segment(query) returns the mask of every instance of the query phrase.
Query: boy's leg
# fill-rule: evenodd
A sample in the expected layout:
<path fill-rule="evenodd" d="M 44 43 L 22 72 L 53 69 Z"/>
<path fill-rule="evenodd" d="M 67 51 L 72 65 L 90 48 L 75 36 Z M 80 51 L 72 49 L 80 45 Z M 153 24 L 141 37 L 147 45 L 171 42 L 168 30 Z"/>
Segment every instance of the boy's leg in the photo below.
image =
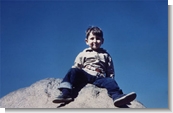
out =
<path fill-rule="evenodd" d="M 123 94 L 122 90 L 120 89 L 117 83 L 114 79 L 108 77 L 104 78 L 106 77 L 100 77 L 97 79 L 96 80 L 93 84 L 97 86 L 102 88 L 106 88 L 110 97 L 114 96 L 112 95 L 116 96 L 117 94 L 117 96 L 121 94 Z"/>
<path fill-rule="evenodd" d="M 71 68 L 66 75 L 59 86 L 58 89 L 62 91 L 62 95 L 58 96 L 56 100 L 57 101 L 53 101 L 56 103 L 65 102 L 73 100 L 72 97 L 72 93 L 71 95 L 72 89 L 73 89 L 78 86 L 92 82 L 97 78 L 94 76 L 89 75 L 89 74 L 82 70 L 77 68 Z"/>
<path fill-rule="evenodd" d="M 129 103 L 135 99 L 136 97 L 136 93 L 133 92 L 128 94 L 123 94 L 122 90 L 120 89 L 117 83 L 114 79 L 110 78 L 106 77 L 108 78 L 105 78 L 101 77 L 103 78 L 98 78 L 93 84 L 97 85 L 95 86 L 106 88 L 110 97 L 113 99 L 115 107 L 116 106 L 121 106 Z"/>
<path fill-rule="evenodd" d="M 91 83 L 95 81 L 96 77 L 97 76 L 93 76 L 84 71 L 84 70 L 76 68 L 71 68 L 65 76 L 60 85 L 59 86 L 60 91 L 62 88 L 74 89 L 72 88 L 78 86 L 81 84 Z"/>

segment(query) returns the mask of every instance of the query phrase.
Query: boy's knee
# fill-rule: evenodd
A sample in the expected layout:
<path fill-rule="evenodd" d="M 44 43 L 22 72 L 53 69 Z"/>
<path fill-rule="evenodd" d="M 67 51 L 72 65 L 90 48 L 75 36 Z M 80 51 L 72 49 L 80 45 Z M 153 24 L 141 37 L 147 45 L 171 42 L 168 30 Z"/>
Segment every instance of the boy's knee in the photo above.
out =
<path fill-rule="evenodd" d="M 117 82 L 115 80 L 109 77 L 106 77 L 105 80 L 105 82 L 109 82 L 107 83 L 113 82 Z"/>

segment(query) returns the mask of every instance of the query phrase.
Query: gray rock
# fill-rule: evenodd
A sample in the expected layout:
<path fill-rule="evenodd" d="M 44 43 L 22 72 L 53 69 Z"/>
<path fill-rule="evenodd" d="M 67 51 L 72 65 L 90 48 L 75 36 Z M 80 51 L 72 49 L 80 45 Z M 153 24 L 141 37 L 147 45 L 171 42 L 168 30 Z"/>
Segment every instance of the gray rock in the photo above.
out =
<path fill-rule="evenodd" d="M 0 99 L 0 107 L 3 108 L 118 108 L 114 106 L 113 103 L 112 99 L 108 96 L 106 89 L 102 88 L 99 88 L 93 85 L 89 84 L 88 84 L 83 88 L 81 90 L 75 100 L 67 104 L 61 104 L 63 103 L 56 104 L 52 102 L 57 96 L 61 93 L 57 88 L 61 81 L 61 79 L 49 78 L 45 79 L 44 79 L 37 82 L 28 87 L 16 90 L 17 91 L 12 92 L 5 96 Z M 136 100 L 134 100 L 128 105 L 123 107 L 134 108 L 145 108 L 145 106 L 143 104 Z"/>

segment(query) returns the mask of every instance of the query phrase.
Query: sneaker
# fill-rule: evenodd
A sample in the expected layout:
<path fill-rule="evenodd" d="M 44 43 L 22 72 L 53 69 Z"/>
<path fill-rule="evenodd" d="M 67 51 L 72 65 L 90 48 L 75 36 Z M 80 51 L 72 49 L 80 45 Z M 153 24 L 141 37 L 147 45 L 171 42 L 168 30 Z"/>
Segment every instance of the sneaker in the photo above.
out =
<path fill-rule="evenodd" d="M 54 100 L 53 99 L 53 103 L 65 103 L 69 102 L 73 100 L 70 96 L 66 96 L 62 94 L 60 95 Z"/>
<path fill-rule="evenodd" d="M 128 104 L 129 103 L 135 99 L 137 95 L 136 94 L 135 92 L 132 92 L 128 94 L 123 94 L 118 97 L 115 99 L 114 100 L 114 105 L 118 107 L 124 105 Z"/>

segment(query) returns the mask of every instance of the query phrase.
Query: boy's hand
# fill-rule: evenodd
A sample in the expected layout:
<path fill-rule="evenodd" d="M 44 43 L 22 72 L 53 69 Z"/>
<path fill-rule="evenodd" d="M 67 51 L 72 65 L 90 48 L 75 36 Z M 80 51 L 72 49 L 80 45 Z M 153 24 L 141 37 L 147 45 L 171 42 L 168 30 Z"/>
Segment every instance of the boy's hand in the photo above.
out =
<path fill-rule="evenodd" d="M 114 74 L 111 74 L 110 76 L 113 80 L 114 78 Z"/>
<path fill-rule="evenodd" d="M 81 69 L 84 67 L 80 64 L 77 64 L 77 67 Z"/>

